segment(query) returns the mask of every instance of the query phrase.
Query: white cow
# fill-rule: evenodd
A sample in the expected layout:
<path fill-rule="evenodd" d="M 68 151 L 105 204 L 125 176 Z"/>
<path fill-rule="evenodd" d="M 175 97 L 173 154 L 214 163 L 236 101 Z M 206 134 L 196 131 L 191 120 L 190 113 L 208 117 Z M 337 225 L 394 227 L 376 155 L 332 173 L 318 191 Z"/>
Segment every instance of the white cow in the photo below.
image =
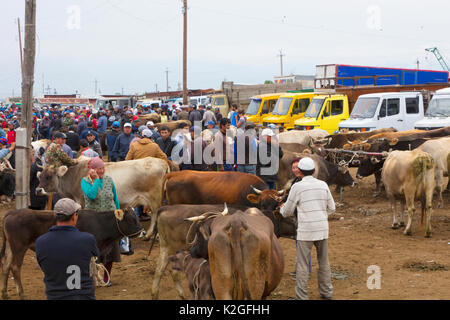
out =
<path fill-rule="evenodd" d="M 279 133 L 278 137 L 279 143 L 296 143 L 305 145 L 309 146 L 312 141 L 317 139 L 321 139 L 330 135 L 327 131 L 320 129 L 314 129 L 312 130 L 295 130 L 287 131 Z"/>
<path fill-rule="evenodd" d="M 142 159 L 117 162 L 105 162 L 105 174 L 109 176 L 113 179 L 117 192 L 121 209 L 129 206 L 134 207 L 140 205 L 150 208 L 152 213 L 155 213 L 162 203 L 162 181 L 165 174 L 171 172 L 168 163 L 164 160 L 152 157 L 147 157 Z M 88 175 L 89 168 L 88 166 L 89 160 L 83 159 L 79 159 L 77 164 L 69 167 L 65 166 L 61 166 L 56 168 L 52 166 L 45 166 L 39 177 L 40 183 L 36 191 L 40 195 L 57 193 L 61 196 L 70 198 L 84 206 L 84 197 L 81 188 L 81 179 Z"/>
<path fill-rule="evenodd" d="M 442 192 L 445 187 L 444 182 L 444 176 L 448 177 L 450 168 L 450 138 L 447 137 L 434 140 L 430 140 L 422 144 L 418 149 L 431 154 L 436 164 L 436 173 L 435 171 L 436 187 L 439 198 L 438 206 L 443 209 L 443 203 Z"/>
<path fill-rule="evenodd" d="M 425 237 L 431 237 L 431 224 L 430 226 L 433 193 L 435 186 L 435 164 L 431 155 L 419 149 L 411 151 L 392 151 L 386 159 L 382 169 L 382 179 L 385 186 L 387 196 L 390 201 L 393 212 L 393 222 L 392 229 L 398 229 L 396 206 L 396 199 L 401 200 L 401 222 L 400 226 L 404 225 L 403 216 L 404 202 L 406 203 L 408 214 L 408 223 L 403 233 L 411 236 L 411 227 L 412 217 L 415 212 L 415 200 L 420 200 L 422 208 L 422 222 L 425 211 L 426 219 Z"/>

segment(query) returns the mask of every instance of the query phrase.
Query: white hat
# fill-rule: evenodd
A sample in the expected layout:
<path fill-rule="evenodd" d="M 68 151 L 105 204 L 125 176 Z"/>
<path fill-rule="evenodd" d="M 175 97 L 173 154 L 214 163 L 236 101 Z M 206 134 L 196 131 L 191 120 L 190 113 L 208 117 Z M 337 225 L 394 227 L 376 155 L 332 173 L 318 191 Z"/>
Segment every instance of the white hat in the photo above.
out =
<path fill-rule="evenodd" d="M 270 129 L 267 128 L 263 130 L 261 134 L 261 136 L 275 136 L 274 132 Z"/>
<path fill-rule="evenodd" d="M 297 166 L 301 170 L 309 171 L 315 169 L 315 165 L 313 160 L 312 159 L 308 157 L 303 157 L 299 162 Z"/>
<path fill-rule="evenodd" d="M 144 129 L 141 134 L 144 138 L 145 137 L 149 138 L 153 135 L 152 134 L 151 130 L 147 129 Z"/>
<path fill-rule="evenodd" d="M 44 113 L 44 116 L 49 116 L 49 113 Z"/>
<path fill-rule="evenodd" d="M 154 123 L 152 121 L 148 121 L 146 124 L 146 126 L 150 126 L 148 125 L 153 126 L 154 126 Z"/>
<path fill-rule="evenodd" d="M 129 123 L 125 123 L 124 126 L 125 127 L 131 127 L 133 126 Z"/>

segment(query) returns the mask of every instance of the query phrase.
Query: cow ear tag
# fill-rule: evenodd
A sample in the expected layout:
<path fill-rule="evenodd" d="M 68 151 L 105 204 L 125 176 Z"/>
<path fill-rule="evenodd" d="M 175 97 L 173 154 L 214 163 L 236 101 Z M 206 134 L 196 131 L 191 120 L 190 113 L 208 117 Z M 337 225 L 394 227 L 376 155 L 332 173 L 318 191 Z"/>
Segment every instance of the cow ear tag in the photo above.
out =
<path fill-rule="evenodd" d="M 117 219 L 117 220 L 121 221 L 123 219 L 124 215 L 124 214 L 123 210 L 119 209 L 114 211 L 115 216 Z"/>

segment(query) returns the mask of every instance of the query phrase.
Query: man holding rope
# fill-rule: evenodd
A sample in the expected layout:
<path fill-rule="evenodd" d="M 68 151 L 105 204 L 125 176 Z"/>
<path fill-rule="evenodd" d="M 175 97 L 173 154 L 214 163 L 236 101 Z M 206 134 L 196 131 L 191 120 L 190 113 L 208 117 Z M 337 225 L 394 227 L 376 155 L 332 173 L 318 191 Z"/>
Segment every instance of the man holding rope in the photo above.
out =
<path fill-rule="evenodd" d="M 48 300 L 95 300 L 95 288 L 90 270 L 91 258 L 99 256 L 99 251 L 94 236 L 85 232 L 81 232 L 75 227 L 78 219 L 78 215 L 77 211 L 82 207 L 79 204 L 68 198 L 63 198 L 56 203 L 54 209 L 56 216 L 56 226 L 51 227 L 47 233 L 39 237 L 36 241 L 36 255 L 38 263 L 44 273 L 44 280 L 46 288 L 46 295 Z"/>

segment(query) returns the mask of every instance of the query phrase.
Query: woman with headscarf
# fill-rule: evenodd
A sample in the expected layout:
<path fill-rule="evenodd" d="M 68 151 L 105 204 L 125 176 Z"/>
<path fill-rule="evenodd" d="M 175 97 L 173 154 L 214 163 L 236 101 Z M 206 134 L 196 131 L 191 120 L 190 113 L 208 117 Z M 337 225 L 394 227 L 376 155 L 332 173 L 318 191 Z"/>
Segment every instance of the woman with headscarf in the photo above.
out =
<path fill-rule="evenodd" d="M 99 212 L 120 210 L 119 202 L 115 186 L 112 178 L 105 174 L 105 169 L 103 160 L 99 157 L 95 157 L 90 160 L 89 165 L 90 170 L 87 176 L 81 180 L 81 186 L 85 201 L 85 209 L 99 211 Z M 121 262 L 120 251 L 120 242 L 117 242 L 113 247 L 111 251 L 101 258 L 107 270 L 111 275 L 111 271 L 113 262 Z M 108 280 L 105 272 L 104 278 L 105 282 Z M 111 286 L 111 281 L 109 281 L 107 286 Z"/>

